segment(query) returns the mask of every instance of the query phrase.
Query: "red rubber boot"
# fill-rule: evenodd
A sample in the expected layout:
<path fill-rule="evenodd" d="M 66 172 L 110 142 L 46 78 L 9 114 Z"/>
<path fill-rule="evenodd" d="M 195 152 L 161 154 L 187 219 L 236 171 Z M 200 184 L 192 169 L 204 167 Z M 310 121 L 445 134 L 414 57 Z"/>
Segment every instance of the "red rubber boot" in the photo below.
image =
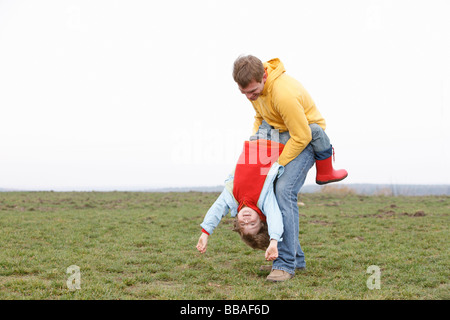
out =
<path fill-rule="evenodd" d="M 348 172 L 344 169 L 334 170 L 332 164 L 332 155 L 328 158 L 323 160 L 316 160 L 316 171 L 317 169 L 316 178 L 316 183 L 320 185 L 326 184 L 328 183 L 340 181 L 344 179 L 348 176 Z M 333 159 L 334 157 L 334 148 L 333 150 Z"/>

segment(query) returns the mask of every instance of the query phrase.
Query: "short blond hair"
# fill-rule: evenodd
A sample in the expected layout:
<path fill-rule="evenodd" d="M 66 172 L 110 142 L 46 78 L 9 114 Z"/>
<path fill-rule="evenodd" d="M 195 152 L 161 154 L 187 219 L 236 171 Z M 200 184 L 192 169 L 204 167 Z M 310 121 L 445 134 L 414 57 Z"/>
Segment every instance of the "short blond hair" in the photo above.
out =
<path fill-rule="evenodd" d="M 235 60 L 233 68 L 233 78 L 235 82 L 243 88 L 245 88 L 254 80 L 257 82 L 261 82 L 263 78 L 265 72 L 263 64 L 261 60 L 254 56 L 250 55 L 241 55 Z"/>

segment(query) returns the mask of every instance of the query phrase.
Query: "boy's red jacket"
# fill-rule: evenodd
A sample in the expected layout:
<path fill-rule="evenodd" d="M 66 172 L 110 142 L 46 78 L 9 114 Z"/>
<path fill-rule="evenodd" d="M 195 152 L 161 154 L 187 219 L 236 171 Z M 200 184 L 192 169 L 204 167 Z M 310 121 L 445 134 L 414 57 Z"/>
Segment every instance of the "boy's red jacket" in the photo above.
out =
<path fill-rule="evenodd" d="M 284 145 L 273 141 L 261 139 L 254 141 L 245 141 L 243 150 L 239 158 L 234 174 L 233 195 L 238 203 L 238 213 L 244 206 L 248 206 L 257 212 L 263 221 L 267 220 L 265 216 L 258 207 L 257 203 L 267 175 L 272 165 L 276 162 L 284 148 Z"/>

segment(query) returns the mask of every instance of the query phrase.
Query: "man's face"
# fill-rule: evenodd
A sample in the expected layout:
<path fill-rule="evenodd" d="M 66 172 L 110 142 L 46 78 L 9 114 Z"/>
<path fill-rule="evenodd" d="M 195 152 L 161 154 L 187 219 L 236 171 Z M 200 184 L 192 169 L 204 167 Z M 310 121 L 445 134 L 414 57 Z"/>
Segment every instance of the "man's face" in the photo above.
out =
<path fill-rule="evenodd" d="M 251 235 L 257 234 L 261 227 L 261 220 L 257 212 L 249 207 L 244 206 L 239 212 L 237 216 L 238 222 L 241 230 L 243 234 L 253 234 Z"/>
<path fill-rule="evenodd" d="M 257 82 L 256 80 L 252 80 L 252 81 L 247 87 L 243 88 L 239 85 L 238 86 L 241 93 L 246 95 L 247 99 L 254 101 L 258 99 L 258 98 L 261 94 L 264 88 L 264 84 L 265 84 L 267 78 L 267 74 L 265 73 L 261 82 Z"/>

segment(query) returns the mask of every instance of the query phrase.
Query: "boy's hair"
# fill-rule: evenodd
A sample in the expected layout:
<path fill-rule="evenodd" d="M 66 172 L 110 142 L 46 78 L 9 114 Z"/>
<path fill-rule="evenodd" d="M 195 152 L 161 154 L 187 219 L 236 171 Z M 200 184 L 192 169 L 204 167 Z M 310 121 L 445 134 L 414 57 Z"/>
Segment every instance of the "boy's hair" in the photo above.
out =
<path fill-rule="evenodd" d="M 265 72 L 263 64 L 260 59 L 254 56 L 250 55 L 245 56 L 241 55 L 235 60 L 233 70 L 233 75 L 234 81 L 238 83 L 242 88 L 245 88 L 254 80 L 258 82 L 261 82 L 263 78 Z"/>
<path fill-rule="evenodd" d="M 233 228 L 232 230 L 238 233 L 243 241 L 249 246 L 254 249 L 266 250 L 270 243 L 270 238 L 268 232 L 268 227 L 266 222 L 261 222 L 261 227 L 258 233 L 254 235 L 247 234 L 243 234 L 240 228 L 240 226 L 237 219 L 235 219 Z"/>

